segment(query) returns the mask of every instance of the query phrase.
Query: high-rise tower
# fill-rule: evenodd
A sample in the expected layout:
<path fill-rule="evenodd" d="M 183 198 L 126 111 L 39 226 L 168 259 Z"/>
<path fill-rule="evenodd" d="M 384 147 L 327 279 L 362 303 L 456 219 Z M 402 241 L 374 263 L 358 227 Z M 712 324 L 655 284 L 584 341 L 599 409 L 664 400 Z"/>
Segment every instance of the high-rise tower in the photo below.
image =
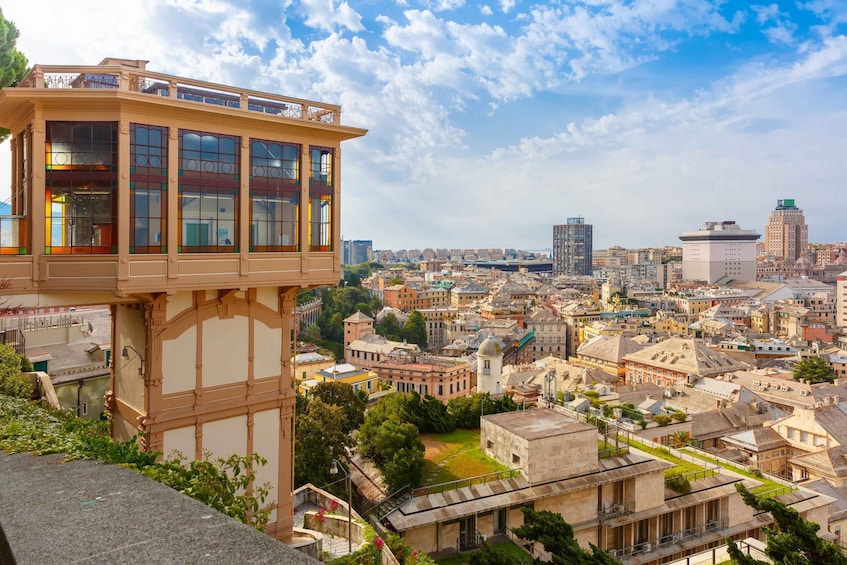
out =
<path fill-rule="evenodd" d="M 564 275 L 590 275 L 592 271 L 593 226 L 585 223 L 582 217 L 567 218 L 567 224 L 553 226 L 553 276 Z"/>
<path fill-rule="evenodd" d="M 765 231 L 765 252 L 777 258 L 781 258 L 785 260 L 796 261 L 806 249 L 808 244 L 808 227 L 805 222 L 803 211 L 796 206 L 794 199 L 777 200 L 777 207 L 771 211 L 769 221 Z"/>
<path fill-rule="evenodd" d="M 722 280 L 756 281 L 756 263 L 755 244 L 760 235 L 751 230 L 743 230 L 733 221 L 722 222 L 708 222 L 697 231 L 684 233 L 679 236 L 683 243 L 683 279 L 688 280 L 700 280 L 712 283 Z"/>

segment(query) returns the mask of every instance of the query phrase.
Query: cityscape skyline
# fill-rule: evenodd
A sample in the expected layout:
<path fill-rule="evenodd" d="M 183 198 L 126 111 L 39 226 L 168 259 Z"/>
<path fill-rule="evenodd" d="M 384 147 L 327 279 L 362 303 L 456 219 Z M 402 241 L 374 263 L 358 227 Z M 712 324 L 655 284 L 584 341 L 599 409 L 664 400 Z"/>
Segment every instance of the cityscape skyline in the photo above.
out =
<path fill-rule="evenodd" d="M 592 219 L 596 248 L 661 246 L 673 243 L 676 235 L 709 221 L 732 220 L 761 232 L 775 200 L 794 197 L 805 212 L 810 242 L 847 240 L 834 202 L 847 167 L 841 155 L 847 143 L 847 102 L 841 93 L 847 78 L 847 5 L 816 3 L 751 6 L 743 1 L 717 2 L 686 0 L 670 5 L 584 2 L 566 6 L 537 2 L 500 1 L 480 6 L 454 0 L 384 3 L 298 1 L 275 6 L 262 2 L 153 0 L 115 3 L 87 0 L 58 20 L 48 0 L 4 5 L 4 15 L 20 29 L 18 46 L 33 64 L 94 64 L 106 56 L 149 59 L 152 70 L 341 104 L 345 123 L 370 129 L 368 136 L 345 146 L 343 234 L 347 239 L 373 239 L 380 248 L 492 246 L 549 249 L 549 227 L 575 215 Z M 72 34 L 51 33 L 51 42 L 42 42 L 44 31 L 83 27 L 95 11 L 103 31 L 80 43 Z M 0 178 L 9 179 L 8 149 L 1 149 Z M 0 183 L 0 200 L 8 197 L 8 182 Z"/>

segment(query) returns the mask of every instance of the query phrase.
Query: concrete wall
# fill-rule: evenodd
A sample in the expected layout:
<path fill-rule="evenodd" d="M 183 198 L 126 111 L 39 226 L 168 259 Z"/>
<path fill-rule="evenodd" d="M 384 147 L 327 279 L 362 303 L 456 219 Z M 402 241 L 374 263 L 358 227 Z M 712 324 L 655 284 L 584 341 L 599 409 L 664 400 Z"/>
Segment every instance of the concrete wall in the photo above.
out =
<path fill-rule="evenodd" d="M 404 537 L 408 545 L 413 548 L 417 549 L 426 553 L 432 553 L 444 548 L 439 547 L 439 540 L 437 530 L 438 528 L 436 524 L 432 524 L 425 526 L 409 530 L 404 533 Z M 455 547 L 455 536 L 453 542 L 451 547 Z M 458 528 L 456 531 L 456 538 L 458 535 Z"/>
<path fill-rule="evenodd" d="M 596 430 L 586 430 L 530 441 L 524 465 L 528 472 L 528 479 L 533 485 L 587 473 L 597 470 L 599 466 Z"/>
<path fill-rule="evenodd" d="M 665 488 L 664 473 L 661 469 L 647 474 L 637 476 L 634 481 L 626 481 L 629 483 L 634 482 L 634 486 L 625 496 L 627 500 L 634 500 L 635 504 L 634 511 L 637 512 L 658 506 L 663 504 Z"/>

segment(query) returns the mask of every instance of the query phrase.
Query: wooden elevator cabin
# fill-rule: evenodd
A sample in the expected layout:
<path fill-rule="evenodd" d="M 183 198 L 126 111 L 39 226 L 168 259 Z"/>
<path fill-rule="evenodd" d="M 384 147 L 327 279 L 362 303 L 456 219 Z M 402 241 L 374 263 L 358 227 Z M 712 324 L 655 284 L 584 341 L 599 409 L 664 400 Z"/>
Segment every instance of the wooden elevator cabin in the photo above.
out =
<path fill-rule="evenodd" d="M 108 404 L 112 414 L 112 436 L 121 441 L 142 433 L 145 448 L 192 458 L 257 453 L 269 461 L 256 471 L 259 483 L 270 482 L 275 509 L 266 532 L 282 540 L 291 537 L 293 520 L 293 399 L 290 368 L 295 298 L 299 290 L 340 281 L 341 141 L 363 136 L 367 130 L 341 125 L 340 107 L 148 71 L 146 61 L 107 59 L 95 66 L 36 66 L 18 86 L 0 90 L 0 126 L 10 129 L 12 158 L 11 215 L 0 216 L 0 270 L 16 303 L 26 308 L 97 304 L 111 305 L 113 366 Z"/>

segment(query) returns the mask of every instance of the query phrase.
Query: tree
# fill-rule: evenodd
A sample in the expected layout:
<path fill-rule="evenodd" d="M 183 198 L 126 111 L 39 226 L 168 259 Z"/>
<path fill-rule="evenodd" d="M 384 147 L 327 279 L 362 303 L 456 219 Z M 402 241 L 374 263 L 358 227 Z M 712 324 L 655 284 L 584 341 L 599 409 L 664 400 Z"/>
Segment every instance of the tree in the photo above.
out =
<path fill-rule="evenodd" d="M 413 343 L 419 345 L 422 349 L 426 347 L 427 341 L 427 333 L 426 322 L 422 314 L 415 309 L 409 316 L 401 332 L 401 336 L 409 343 Z"/>
<path fill-rule="evenodd" d="M 803 359 L 796 365 L 793 376 L 795 380 L 803 379 L 812 384 L 824 382 L 834 383 L 835 375 L 831 367 L 823 358 L 816 356 L 811 356 Z"/>
<path fill-rule="evenodd" d="M 393 457 L 382 466 L 382 470 L 389 492 L 393 493 L 407 486 L 414 488 L 421 484 L 425 464 L 424 451 L 411 447 L 402 447 L 393 454 Z"/>
<path fill-rule="evenodd" d="M 384 337 L 389 340 L 395 341 L 399 341 L 402 339 L 401 334 L 401 327 L 396 317 L 393 313 L 388 313 L 379 321 L 375 323 L 374 328 L 375 333 Z"/>
<path fill-rule="evenodd" d="M 28 62 L 26 58 L 21 52 L 16 49 L 16 42 L 19 36 L 19 32 L 13 22 L 6 20 L 3 16 L 1 8 L 0 10 L 0 88 L 3 88 L 23 79 L 26 75 Z M 4 141 L 8 136 L 10 132 L 6 129 L 0 128 L 0 142 Z"/>
<path fill-rule="evenodd" d="M 343 407 L 325 404 L 320 398 L 314 398 L 309 401 L 306 412 L 297 417 L 295 425 L 295 453 L 294 476 L 295 485 L 300 486 L 310 482 L 320 488 L 336 479 L 329 474 L 333 459 L 339 459 L 347 456 L 348 450 L 355 446 L 355 441 L 344 429 L 346 418 Z"/>
<path fill-rule="evenodd" d="M 619 562 L 595 545 L 590 544 L 591 551 L 585 551 L 574 537 L 574 530 L 559 514 L 544 510 L 536 511 L 526 506 L 520 509 L 524 515 L 524 525 L 512 529 L 514 534 L 527 541 L 540 542 L 543 546 L 545 551 L 551 554 L 551 563 L 558 565 L 588 565 L 592 564 L 607 565 L 619 565 Z"/>
<path fill-rule="evenodd" d="M 405 396 L 406 400 L 403 407 L 402 414 L 403 421 L 414 424 L 420 433 L 447 433 L 455 430 L 456 425 L 453 418 L 448 412 L 447 406 L 433 396 L 427 395 L 422 397 L 416 391 Z"/>
<path fill-rule="evenodd" d="M 321 332 L 319 326 L 315 323 L 311 323 L 307 328 L 304 334 L 303 339 L 307 342 L 317 344 L 322 340 Z"/>
<path fill-rule="evenodd" d="M 774 528 L 762 527 L 767 537 L 766 555 L 775 563 L 798 565 L 826 564 L 831 565 L 847 565 L 847 558 L 839 546 L 818 536 L 819 524 L 804 519 L 796 510 L 773 498 L 760 498 L 748 491 L 740 483 L 735 486 L 746 504 L 754 509 L 770 513 L 774 520 Z M 731 539 L 727 540 L 730 555 L 736 565 L 766 565 L 766 562 L 758 560 L 744 554 Z"/>
<path fill-rule="evenodd" d="M 423 472 L 425 448 L 420 438 L 418 428 L 407 420 L 410 416 L 417 417 L 415 408 L 411 407 L 413 395 L 399 393 L 383 397 L 366 415 L 358 435 L 359 451 L 370 458 L 381 471 L 391 492 L 408 485 L 416 487 L 420 484 Z"/>
<path fill-rule="evenodd" d="M 352 385 L 340 382 L 322 382 L 313 387 L 311 391 L 311 398 L 321 400 L 328 405 L 341 407 L 345 418 L 341 429 L 347 434 L 360 427 L 364 420 L 364 415 L 366 404 L 366 398 L 361 394 L 353 389 Z"/>
<path fill-rule="evenodd" d="M 506 394 L 493 400 L 488 393 L 476 393 L 469 396 L 450 399 L 447 405 L 447 409 L 454 422 L 456 427 L 468 429 L 476 429 L 480 427 L 480 415 L 494 414 L 518 410 L 518 406 L 510 395 Z"/>

